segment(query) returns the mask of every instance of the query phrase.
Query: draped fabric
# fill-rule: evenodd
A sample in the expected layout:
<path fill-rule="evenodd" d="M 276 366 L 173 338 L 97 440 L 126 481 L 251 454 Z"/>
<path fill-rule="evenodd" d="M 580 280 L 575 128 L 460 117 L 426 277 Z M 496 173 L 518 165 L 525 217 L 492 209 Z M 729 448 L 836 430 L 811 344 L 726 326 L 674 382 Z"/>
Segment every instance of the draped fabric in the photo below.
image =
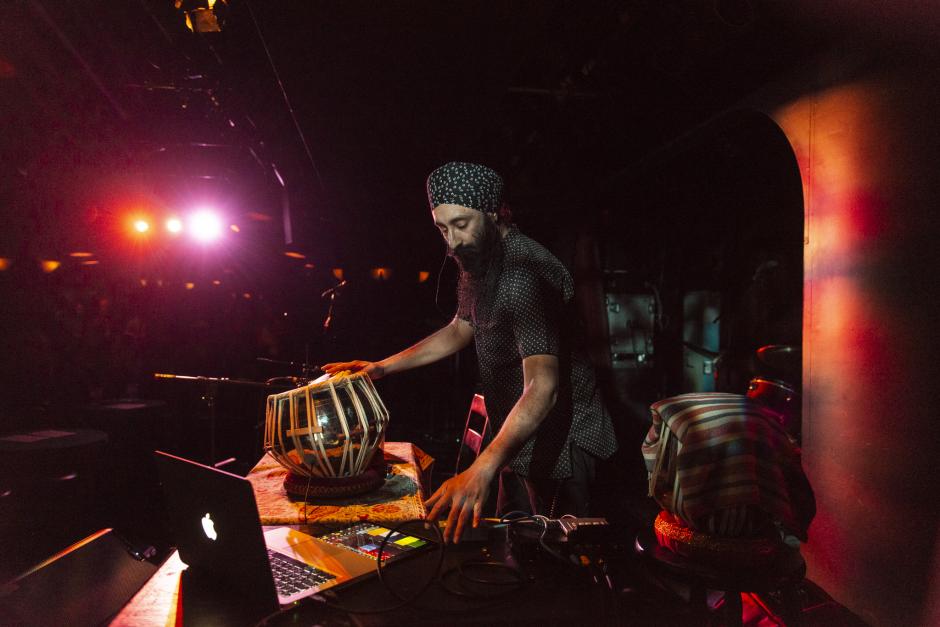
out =
<path fill-rule="evenodd" d="M 696 531 L 713 532 L 717 513 L 721 513 L 725 525 L 729 512 L 735 515 L 753 508 L 765 513 L 792 534 L 805 541 L 809 524 L 815 514 L 815 501 L 811 487 L 802 470 L 799 450 L 791 441 L 778 421 L 756 402 L 741 395 L 718 393 L 680 395 L 651 404 L 652 424 L 642 446 L 643 457 L 650 475 L 649 492 L 662 507 L 676 516 Z"/>

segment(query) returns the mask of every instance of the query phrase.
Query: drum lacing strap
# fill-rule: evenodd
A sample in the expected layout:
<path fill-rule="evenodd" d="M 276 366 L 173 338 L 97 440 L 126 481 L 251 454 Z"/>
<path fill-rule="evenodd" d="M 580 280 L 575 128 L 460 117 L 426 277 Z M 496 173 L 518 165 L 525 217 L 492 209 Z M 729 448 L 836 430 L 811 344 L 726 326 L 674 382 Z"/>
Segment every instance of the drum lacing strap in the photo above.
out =
<path fill-rule="evenodd" d="M 659 436 L 658 452 L 654 467 L 649 476 L 648 496 L 655 498 L 655 489 L 657 482 L 664 460 L 668 455 L 668 449 L 667 445 L 671 433 L 665 420 L 662 423 Z"/>

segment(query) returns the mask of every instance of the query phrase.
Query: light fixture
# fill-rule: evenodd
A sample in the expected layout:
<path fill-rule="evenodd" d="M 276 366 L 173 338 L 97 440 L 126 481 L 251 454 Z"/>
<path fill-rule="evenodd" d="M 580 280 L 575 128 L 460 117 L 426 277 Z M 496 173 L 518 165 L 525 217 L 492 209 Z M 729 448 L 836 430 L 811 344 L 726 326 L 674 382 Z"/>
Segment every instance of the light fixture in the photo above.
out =
<path fill-rule="evenodd" d="M 220 236 L 222 231 L 221 222 L 218 216 L 212 212 L 207 210 L 199 210 L 190 217 L 189 226 L 190 232 L 194 238 L 203 242 L 209 242 L 215 240 Z"/>
<path fill-rule="evenodd" d="M 224 23 L 225 15 L 226 0 L 175 0 L 175 8 L 184 13 L 186 26 L 194 33 L 205 33 L 220 32 Z"/>
<path fill-rule="evenodd" d="M 181 232 L 183 228 L 183 223 L 178 217 L 172 217 L 167 220 L 165 224 L 166 228 L 170 233 L 177 234 Z"/>

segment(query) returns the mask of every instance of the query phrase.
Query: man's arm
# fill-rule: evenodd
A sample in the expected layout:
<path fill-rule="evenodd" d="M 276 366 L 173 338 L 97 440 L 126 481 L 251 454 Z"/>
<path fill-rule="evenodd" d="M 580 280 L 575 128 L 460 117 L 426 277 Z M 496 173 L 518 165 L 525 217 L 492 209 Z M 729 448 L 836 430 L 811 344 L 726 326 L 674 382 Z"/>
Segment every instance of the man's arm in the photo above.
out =
<path fill-rule="evenodd" d="M 513 457 L 546 417 L 556 402 L 558 383 L 558 358 L 553 355 L 533 355 L 523 359 L 524 388 L 522 394 L 510 412 L 498 434 L 477 459 L 466 471 L 445 482 L 425 503 L 432 507 L 428 517 L 434 521 L 443 510 L 450 509 L 444 534 L 445 540 L 451 537 L 457 542 L 471 513 L 474 527 L 478 525 L 482 509 L 487 497 L 491 480 Z"/>
<path fill-rule="evenodd" d="M 455 353 L 468 345 L 473 337 L 473 329 L 469 322 L 455 317 L 448 325 L 410 347 L 396 354 L 378 362 L 358 361 L 336 362 L 323 365 L 321 369 L 328 374 L 349 370 L 354 372 L 364 371 L 373 379 L 378 379 L 383 376 L 433 363 Z"/>

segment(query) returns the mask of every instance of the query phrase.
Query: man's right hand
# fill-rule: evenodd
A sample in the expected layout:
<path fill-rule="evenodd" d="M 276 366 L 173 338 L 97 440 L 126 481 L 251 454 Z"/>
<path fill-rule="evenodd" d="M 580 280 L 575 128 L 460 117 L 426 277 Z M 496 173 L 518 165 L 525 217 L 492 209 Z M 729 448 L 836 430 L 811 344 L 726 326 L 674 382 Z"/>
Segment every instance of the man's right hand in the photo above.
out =
<path fill-rule="evenodd" d="M 334 362 L 323 365 L 319 368 L 326 374 L 333 375 L 344 371 L 348 371 L 354 373 L 364 371 L 373 381 L 382 378 L 385 374 L 385 368 L 378 362 L 356 360 L 347 362 Z"/>

